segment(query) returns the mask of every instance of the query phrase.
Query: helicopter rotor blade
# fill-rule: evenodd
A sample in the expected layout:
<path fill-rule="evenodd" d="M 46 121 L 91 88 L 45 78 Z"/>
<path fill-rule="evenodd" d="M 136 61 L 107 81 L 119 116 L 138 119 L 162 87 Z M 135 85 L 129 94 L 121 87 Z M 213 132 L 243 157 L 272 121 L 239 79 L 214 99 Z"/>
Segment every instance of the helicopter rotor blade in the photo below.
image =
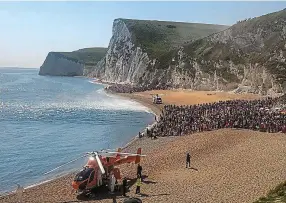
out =
<path fill-rule="evenodd" d="M 129 153 L 115 152 L 107 152 L 105 153 L 116 154 L 125 155 L 129 156 L 127 155 L 132 156 L 140 156 L 145 157 L 146 155 L 139 154 L 133 153 Z"/>
<path fill-rule="evenodd" d="M 102 173 L 103 175 L 105 172 L 105 171 L 100 159 L 97 152 L 95 153 L 95 157 L 97 161 L 97 162 Z"/>
<path fill-rule="evenodd" d="M 43 174 L 45 175 L 50 173 L 66 165 L 76 161 L 82 158 L 87 156 L 88 155 L 85 155 L 81 156 L 77 158 L 63 164 Z"/>

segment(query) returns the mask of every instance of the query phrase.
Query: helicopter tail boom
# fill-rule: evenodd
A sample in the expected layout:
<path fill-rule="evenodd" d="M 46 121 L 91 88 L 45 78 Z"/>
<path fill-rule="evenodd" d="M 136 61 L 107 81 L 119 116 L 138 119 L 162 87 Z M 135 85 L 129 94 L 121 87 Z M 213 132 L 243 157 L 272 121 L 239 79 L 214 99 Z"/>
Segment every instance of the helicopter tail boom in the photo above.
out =
<path fill-rule="evenodd" d="M 135 160 L 135 164 L 140 163 L 140 156 L 137 155 Z M 141 154 L 141 148 L 138 148 L 137 153 L 138 154 L 142 155 Z"/>

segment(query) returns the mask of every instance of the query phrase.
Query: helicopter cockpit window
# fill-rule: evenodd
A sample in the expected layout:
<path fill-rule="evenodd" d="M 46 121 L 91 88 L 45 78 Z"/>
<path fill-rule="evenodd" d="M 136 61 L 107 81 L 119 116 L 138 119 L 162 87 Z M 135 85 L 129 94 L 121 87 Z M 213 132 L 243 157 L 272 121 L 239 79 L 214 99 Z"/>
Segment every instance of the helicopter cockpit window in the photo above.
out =
<path fill-rule="evenodd" d="M 90 176 L 89 183 L 93 181 L 94 179 L 95 170 L 94 172 L 93 170 Z"/>
<path fill-rule="evenodd" d="M 87 168 L 81 171 L 75 176 L 74 181 L 82 181 L 88 179 L 90 175 L 93 170 L 92 168 Z"/>

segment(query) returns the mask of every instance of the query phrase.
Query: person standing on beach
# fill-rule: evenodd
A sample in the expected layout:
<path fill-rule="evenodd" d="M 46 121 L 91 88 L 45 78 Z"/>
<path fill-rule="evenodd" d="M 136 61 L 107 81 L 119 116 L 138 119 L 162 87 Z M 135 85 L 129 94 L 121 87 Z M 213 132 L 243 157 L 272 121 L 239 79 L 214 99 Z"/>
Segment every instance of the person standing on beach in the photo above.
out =
<path fill-rule="evenodd" d="M 142 180 L 142 166 L 139 164 L 138 163 L 137 170 L 137 176 L 139 176 Z"/>
<path fill-rule="evenodd" d="M 190 155 L 191 154 L 187 153 L 186 160 L 186 168 L 190 167 Z"/>
<path fill-rule="evenodd" d="M 111 189 L 110 187 L 111 191 L 111 192 L 113 195 L 115 187 L 116 179 L 113 172 L 111 174 L 111 181 L 110 179 L 111 185 Z"/>
<path fill-rule="evenodd" d="M 126 196 L 127 182 L 126 176 L 125 178 L 124 176 L 122 187 L 123 185 L 123 196 Z"/>
<path fill-rule="evenodd" d="M 136 184 L 136 190 L 135 194 L 140 194 L 141 178 L 138 174 Z"/>

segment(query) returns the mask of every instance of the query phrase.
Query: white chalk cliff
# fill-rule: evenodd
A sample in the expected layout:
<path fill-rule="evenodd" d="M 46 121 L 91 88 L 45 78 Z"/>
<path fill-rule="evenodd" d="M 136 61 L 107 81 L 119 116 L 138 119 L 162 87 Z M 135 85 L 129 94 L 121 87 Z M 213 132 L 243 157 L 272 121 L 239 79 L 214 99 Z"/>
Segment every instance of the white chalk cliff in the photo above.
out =
<path fill-rule="evenodd" d="M 116 19 L 113 24 L 112 37 L 109 44 L 106 56 L 96 65 L 95 70 L 89 76 L 96 77 L 108 82 L 119 83 L 126 83 L 143 86 L 167 88 L 168 87 L 179 88 L 177 87 L 205 90 L 229 90 L 244 91 L 265 94 L 284 92 L 286 88 L 286 66 L 285 62 L 286 58 L 286 10 L 241 22 L 225 30 L 195 41 L 176 50 L 171 52 L 164 58 L 152 58 L 138 45 L 136 46 L 132 39 L 132 34 L 122 19 Z"/>
<path fill-rule="evenodd" d="M 64 55 L 54 52 L 50 52 L 46 58 L 43 64 L 40 68 L 39 75 L 44 75 L 63 76 L 83 76 L 84 64 L 77 61 L 64 56 Z"/>

